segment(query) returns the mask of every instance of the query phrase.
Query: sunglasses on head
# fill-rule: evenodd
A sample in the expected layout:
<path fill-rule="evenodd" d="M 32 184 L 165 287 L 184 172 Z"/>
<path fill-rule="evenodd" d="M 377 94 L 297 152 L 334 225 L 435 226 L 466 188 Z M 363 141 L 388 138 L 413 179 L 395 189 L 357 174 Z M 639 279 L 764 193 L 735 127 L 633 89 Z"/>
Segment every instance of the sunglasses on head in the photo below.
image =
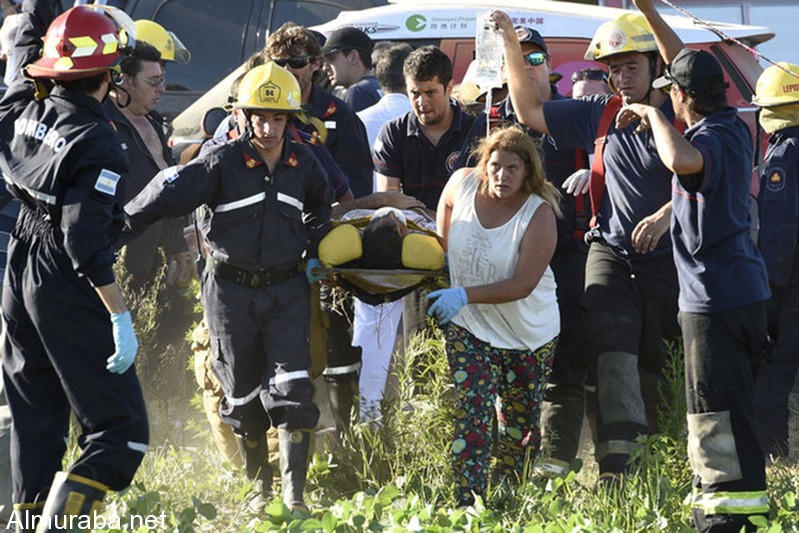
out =
<path fill-rule="evenodd" d="M 309 64 L 313 57 L 308 55 L 299 56 L 288 59 L 275 59 L 274 62 L 278 65 L 285 68 L 287 66 L 293 69 L 299 69 L 303 68 Z"/>
<path fill-rule="evenodd" d="M 542 64 L 549 59 L 549 55 L 541 51 L 535 51 L 523 55 L 524 60 L 531 66 L 537 66 Z"/>

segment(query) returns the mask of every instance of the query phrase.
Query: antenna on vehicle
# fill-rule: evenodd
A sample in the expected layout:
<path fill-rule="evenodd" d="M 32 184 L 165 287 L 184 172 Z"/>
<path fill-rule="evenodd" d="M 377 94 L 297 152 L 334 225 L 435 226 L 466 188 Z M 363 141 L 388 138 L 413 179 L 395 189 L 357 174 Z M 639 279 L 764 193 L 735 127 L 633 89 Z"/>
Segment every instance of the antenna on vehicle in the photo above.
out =
<path fill-rule="evenodd" d="M 669 0 L 660 0 L 664 3 L 684 15 L 690 18 L 696 23 L 704 27 L 718 36 L 723 40 L 730 41 L 740 46 L 746 50 L 752 55 L 767 62 L 794 77 L 799 79 L 799 75 L 789 70 L 770 59 L 748 45 L 735 38 L 728 35 L 710 23 L 700 18 L 675 4 Z"/>

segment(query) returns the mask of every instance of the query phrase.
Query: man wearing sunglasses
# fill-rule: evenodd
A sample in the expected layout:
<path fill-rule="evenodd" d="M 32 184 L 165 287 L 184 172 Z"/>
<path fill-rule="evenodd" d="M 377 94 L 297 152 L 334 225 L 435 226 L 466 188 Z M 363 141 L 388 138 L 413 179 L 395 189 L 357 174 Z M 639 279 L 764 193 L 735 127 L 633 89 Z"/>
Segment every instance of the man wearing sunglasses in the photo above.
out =
<path fill-rule="evenodd" d="M 585 68 L 573 73 L 571 77 L 572 84 L 572 98 L 579 98 L 594 94 L 610 94 L 610 89 L 608 85 L 608 77 L 606 72 L 597 68 Z"/>
<path fill-rule="evenodd" d="M 557 283 L 557 292 L 562 331 L 554 361 L 553 372 L 545 393 L 541 422 L 543 431 L 542 446 L 549 451 L 549 456 L 540 460 L 535 468 L 549 476 L 565 474 L 578 453 L 586 398 L 585 388 L 589 364 L 590 346 L 584 302 L 584 282 L 587 247 L 583 240 L 589 218 L 589 201 L 586 193 L 578 197 L 563 194 L 560 204 L 563 217 L 558 218 L 558 243 L 551 264 Z M 565 99 L 550 78 L 551 73 L 549 49 L 542 36 L 535 29 L 515 25 L 514 30 L 520 43 L 525 73 L 544 102 Z M 550 137 L 525 127 L 531 137 L 540 139 L 544 154 L 543 162 L 547 179 L 560 189 L 573 173 L 587 164 L 586 152 L 582 150 L 559 150 Z M 493 106 L 489 118 L 483 112 L 477 117 L 461 152 L 457 167 L 475 166 L 476 162 L 471 157 L 471 149 L 486 135 L 486 120 L 490 121 L 492 127 L 520 123 L 510 98 L 507 97 Z"/>
<path fill-rule="evenodd" d="M 327 137 L 324 143 L 330 151 L 334 159 L 350 180 L 350 187 L 356 199 L 372 193 L 372 177 L 373 167 L 365 127 L 348 104 L 325 90 L 313 80 L 322 67 L 322 49 L 316 37 L 307 28 L 288 22 L 271 34 L 264 49 L 264 55 L 267 61 L 272 61 L 285 68 L 296 77 L 301 89 L 303 106 L 308 108 L 308 114 L 322 121 L 325 127 Z"/>
<path fill-rule="evenodd" d="M 120 66 L 121 72 L 109 97 L 103 106 L 118 134 L 129 162 L 129 178 L 125 200 L 133 199 L 160 170 L 175 164 L 164 133 L 163 120 L 155 111 L 161 97 L 165 90 L 165 74 L 163 58 L 155 46 L 139 40 L 132 54 L 123 60 Z M 162 313 L 163 327 L 158 328 L 158 345 L 182 344 L 186 329 L 191 325 L 193 303 L 181 296 L 190 282 L 192 264 L 182 232 L 183 221 L 176 219 L 166 219 L 147 229 L 140 238 L 127 246 L 125 254 L 125 267 L 130 277 L 129 288 L 137 292 L 147 291 L 158 282 L 164 265 L 158 248 L 163 250 L 169 262 L 170 268 L 165 287 L 158 295 L 159 300 L 170 308 L 170 313 Z"/>
<path fill-rule="evenodd" d="M 550 134 L 560 149 L 596 147 L 590 195 L 594 209 L 586 267 L 585 291 L 592 347 L 597 359 L 598 412 L 597 417 L 598 442 L 596 450 L 601 482 L 615 484 L 630 468 L 628 461 L 638 436 L 657 430 L 658 385 L 665 382 L 664 370 L 668 357 L 664 342 L 680 337 L 676 319 L 678 285 L 668 230 L 671 216 L 671 171 L 661 162 L 649 132 L 635 133 L 637 123 L 624 128 L 613 124 L 616 112 L 623 104 L 644 103 L 661 109 L 669 121 L 675 118 L 669 97 L 650 86 L 664 68 L 654 36 L 642 15 L 626 13 L 598 27 L 585 57 L 608 64 L 611 87 L 617 97 L 597 96 L 575 100 L 545 101 L 527 78 L 519 40 L 506 13 L 497 10 L 490 16 L 503 35 L 510 96 L 522 123 L 538 131 Z"/>

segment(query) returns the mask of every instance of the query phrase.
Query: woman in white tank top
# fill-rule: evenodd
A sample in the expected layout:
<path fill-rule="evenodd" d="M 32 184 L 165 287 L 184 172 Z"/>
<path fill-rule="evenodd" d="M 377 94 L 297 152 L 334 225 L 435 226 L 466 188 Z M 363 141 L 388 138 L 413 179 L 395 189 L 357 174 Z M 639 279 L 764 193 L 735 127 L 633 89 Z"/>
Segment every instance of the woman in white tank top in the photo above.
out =
<path fill-rule="evenodd" d="M 498 416 L 498 479 L 511 483 L 519 481 L 525 461 L 531 461 L 540 441 L 540 407 L 560 329 L 554 278 L 549 266 L 557 241 L 555 216 L 558 209 L 558 191 L 546 180 L 534 140 L 515 126 L 495 131 L 479 145 L 479 167 L 462 169 L 453 174 L 443 192 L 438 206 L 437 223 L 444 249 L 448 251 L 452 288 L 431 292 L 429 298 L 435 300 L 429 310 L 445 328 L 447 354 L 457 397 L 455 431 L 451 448 L 456 498 L 460 506 L 472 504 L 474 494 L 486 494 L 492 446 L 492 417 Z"/>

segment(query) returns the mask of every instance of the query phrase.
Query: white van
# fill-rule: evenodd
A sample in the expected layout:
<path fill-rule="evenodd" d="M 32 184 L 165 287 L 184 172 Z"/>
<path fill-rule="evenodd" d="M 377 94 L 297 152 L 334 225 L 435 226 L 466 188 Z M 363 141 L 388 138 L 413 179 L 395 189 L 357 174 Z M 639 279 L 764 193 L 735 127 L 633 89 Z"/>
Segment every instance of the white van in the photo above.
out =
<path fill-rule="evenodd" d="M 625 11 L 620 9 L 565 2 L 522 0 L 481 1 L 475 0 L 395 0 L 392 4 L 358 11 L 342 11 L 337 18 L 313 28 L 327 35 L 339 27 L 354 26 L 366 31 L 375 41 L 385 40 L 406 42 L 414 46 L 434 44 L 442 48 L 453 60 L 455 81 L 460 81 L 474 55 L 475 22 L 477 13 L 498 9 L 506 10 L 515 23 L 535 28 L 545 39 L 552 55 L 552 69 L 564 76 L 558 83 L 559 92 L 568 96 L 571 92 L 570 75 L 577 70 L 598 64 L 582 59 L 595 30 L 603 23 L 616 18 Z M 743 48 L 733 43 L 723 41 L 716 33 L 695 25 L 691 19 L 681 16 L 665 16 L 666 21 L 674 28 L 685 43 L 694 48 L 704 49 L 715 55 L 722 65 L 729 83 L 728 100 L 730 105 L 741 108 L 743 117 L 754 131 L 754 109 L 750 104 L 757 78 L 762 70 L 757 61 Z M 237 75 L 235 72 L 174 120 L 175 137 L 196 138 L 200 119 L 207 108 L 224 105 L 230 85 Z M 718 23 L 717 27 L 726 34 L 753 46 L 771 39 L 775 34 L 764 27 Z"/>

